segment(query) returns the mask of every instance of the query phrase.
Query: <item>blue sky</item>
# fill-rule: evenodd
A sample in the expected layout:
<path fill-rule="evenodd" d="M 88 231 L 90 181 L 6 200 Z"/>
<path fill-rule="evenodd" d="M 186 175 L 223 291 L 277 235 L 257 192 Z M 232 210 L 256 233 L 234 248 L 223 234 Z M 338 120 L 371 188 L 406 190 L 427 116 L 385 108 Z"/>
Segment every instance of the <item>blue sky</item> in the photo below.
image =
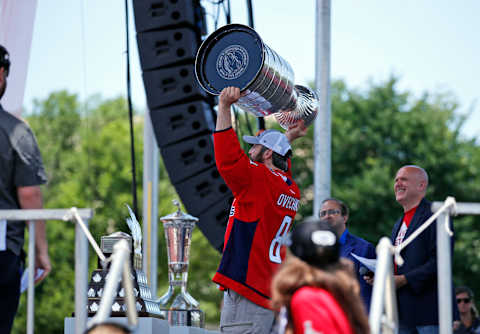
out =
<path fill-rule="evenodd" d="M 464 131 L 465 136 L 480 136 L 480 92 L 478 85 L 480 74 L 479 58 L 480 52 L 480 21 L 477 16 L 480 11 L 480 0 L 453 1 L 449 0 L 396 1 L 372 0 L 332 0 L 331 33 L 331 79 L 343 79 L 351 88 L 366 89 L 369 81 L 378 82 L 385 81 L 392 73 L 400 78 L 399 89 L 410 90 L 416 97 L 425 92 L 452 92 L 461 104 L 459 112 L 474 111 Z M 105 97 L 125 95 L 125 24 L 124 1 L 104 0 L 99 1 L 89 0 L 38 0 L 30 62 L 25 95 L 25 104 L 28 110 L 34 98 L 44 98 L 52 91 L 64 89 L 77 93 L 83 98 L 98 93 Z M 315 0 L 273 1 L 254 1 L 255 28 L 265 42 L 292 65 L 296 76 L 296 83 L 301 84 L 314 80 L 315 52 Z M 131 14 L 132 88 L 134 106 L 145 109 L 145 96 L 137 54 L 133 18 Z M 247 24 L 245 0 L 231 0 L 232 22 Z M 209 2 L 202 1 L 207 11 L 211 29 L 215 10 Z M 223 15 L 218 24 L 225 23 Z"/>

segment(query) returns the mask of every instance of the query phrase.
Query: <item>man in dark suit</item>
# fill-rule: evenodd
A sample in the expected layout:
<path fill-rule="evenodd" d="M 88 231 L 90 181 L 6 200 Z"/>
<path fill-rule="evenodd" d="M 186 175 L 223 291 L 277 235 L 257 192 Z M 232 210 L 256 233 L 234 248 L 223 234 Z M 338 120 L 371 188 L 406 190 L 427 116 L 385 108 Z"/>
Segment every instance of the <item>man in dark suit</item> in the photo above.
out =
<path fill-rule="evenodd" d="M 347 223 L 349 216 L 349 210 L 346 204 L 339 200 L 334 198 L 328 198 L 323 201 L 319 214 L 321 219 L 327 222 L 331 228 L 335 230 L 339 238 L 340 248 L 340 256 L 351 260 L 354 264 L 357 277 L 360 286 L 362 301 L 363 299 L 367 313 L 369 310 L 372 291 L 372 286 L 366 283 L 360 272 L 361 264 L 352 254 L 362 257 L 372 259 L 376 258 L 376 252 L 374 246 L 365 240 L 350 233 L 347 228 Z"/>
<path fill-rule="evenodd" d="M 405 262 L 402 266 L 395 266 L 394 278 L 397 289 L 397 296 L 400 327 L 399 334 L 417 333 L 422 334 L 438 333 L 438 311 L 437 278 L 436 243 L 436 224 L 432 224 L 400 252 Z M 424 223 L 432 214 L 430 202 L 425 199 L 428 182 L 428 175 L 423 168 L 413 165 L 408 165 L 399 169 L 395 177 L 394 190 L 397 202 L 403 207 L 404 214 L 394 225 L 391 236 L 392 242 L 395 246 L 399 245 Z"/>

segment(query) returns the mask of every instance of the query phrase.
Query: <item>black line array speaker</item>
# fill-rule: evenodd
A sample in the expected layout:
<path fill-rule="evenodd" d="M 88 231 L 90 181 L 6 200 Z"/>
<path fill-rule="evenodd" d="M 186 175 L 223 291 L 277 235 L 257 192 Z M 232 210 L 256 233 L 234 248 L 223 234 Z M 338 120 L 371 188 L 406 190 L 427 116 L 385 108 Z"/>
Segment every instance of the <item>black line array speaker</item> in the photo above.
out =
<path fill-rule="evenodd" d="M 211 134 L 207 134 L 205 135 L 182 141 L 174 145 L 166 146 L 161 148 L 161 153 L 172 183 L 175 184 L 199 173 L 215 165 L 215 161 L 213 151 L 213 142 L 211 139 Z"/>
<path fill-rule="evenodd" d="M 230 191 L 219 174 L 217 168 L 213 166 L 211 168 L 204 171 L 191 178 L 178 183 L 175 185 L 177 191 L 182 198 L 189 198 L 190 200 L 184 203 L 189 212 L 196 216 L 208 211 L 206 210 L 221 200 L 231 196 Z"/>
<path fill-rule="evenodd" d="M 172 105 L 206 98 L 206 93 L 199 85 L 195 78 L 193 65 L 183 65 L 163 68 L 151 71 L 143 71 L 143 76 L 144 86 L 148 88 L 146 92 L 148 106 L 150 110 L 160 107 Z"/>
<path fill-rule="evenodd" d="M 133 4 L 135 19 L 135 24 L 137 33 L 153 30 L 174 28 L 180 26 L 186 26 L 194 28 L 202 28 L 199 24 L 204 26 L 204 17 L 200 17 L 198 11 L 202 9 L 199 3 L 199 0 L 134 0 Z"/>
<path fill-rule="evenodd" d="M 158 145 L 164 147 L 193 137 L 212 132 L 214 128 L 214 124 L 211 107 L 206 103 L 202 101 L 195 101 L 185 104 L 179 104 L 164 108 L 159 108 L 151 110 L 150 114 L 152 122 L 156 125 L 154 129 Z"/>
<path fill-rule="evenodd" d="M 134 0 L 133 5 L 137 35 L 137 42 L 148 106 L 157 143 L 170 179 L 188 212 L 199 218 L 198 226 L 214 248 L 221 251 L 223 247 L 223 240 L 233 195 L 221 177 L 215 165 L 212 134 L 215 124 L 214 102 L 198 85 L 194 72 L 194 62 L 196 53 L 201 41 L 201 36 L 206 34 L 205 13 L 199 0 Z"/>
<path fill-rule="evenodd" d="M 211 223 L 207 224 L 201 224 L 200 228 L 211 244 L 215 246 L 220 252 L 223 250 L 224 237 L 225 229 L 225 224 L 229 218 L 230 208 L 229 206 L 225 206 L 225 200 L 221 200 L 211 207 L 206 211 L 202 213 L 198 216 L 199 221 L 207 221 Z"/>
<path fill-rule="evenodd" d="M 138 47 L 143 51 L 139 55 L 141 60 L 142 66 L 144 70 L 151 70 L 174 64 L 188 63 L 198 48 L 196 34 L 191 28 L 179 28 L 177 29 L 163 30 L 146 32 L 139 34 L 137 39 Z"/>

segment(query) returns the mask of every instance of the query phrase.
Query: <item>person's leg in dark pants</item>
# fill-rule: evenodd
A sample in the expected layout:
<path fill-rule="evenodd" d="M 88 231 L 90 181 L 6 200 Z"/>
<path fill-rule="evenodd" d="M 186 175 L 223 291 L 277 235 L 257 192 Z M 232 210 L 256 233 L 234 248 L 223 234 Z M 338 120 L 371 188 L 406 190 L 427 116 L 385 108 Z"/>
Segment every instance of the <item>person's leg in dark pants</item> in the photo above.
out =
<path fill-rule="evenodd" d="M 429 325 L 431 326 L 418 326 L 417 329 L 418 333 L 421 334 L 438 334 L 439 332 L 439 326 L 433 325 Z"/>
<path fill-rule="evenodd" d="M 400 326 L 398 332 L 398 334 L 418 334 L 416 328 L 414 327 L 408 327 Z"/>
<path fill-rule="evenodd" d="M 5 334 L 10 333 L 14 318 L 18 308 L 20 293 L 21 268 L 20 257 L 8 250 L 6 251 L 0 251 L 0 266 L 1 270 L 0 275 L 0 333 Z"/>

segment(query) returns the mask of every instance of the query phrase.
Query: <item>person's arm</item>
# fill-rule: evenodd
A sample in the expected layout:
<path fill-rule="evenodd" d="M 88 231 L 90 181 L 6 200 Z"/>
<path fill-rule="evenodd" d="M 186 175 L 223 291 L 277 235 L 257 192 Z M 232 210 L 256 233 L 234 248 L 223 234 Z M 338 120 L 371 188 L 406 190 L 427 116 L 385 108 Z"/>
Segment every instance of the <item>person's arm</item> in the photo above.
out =
<path fill-rule="evenodd" d="M 397 289 L 402 287 L 406 285 L 408 283 L 407 279 L 405 275 L 394 275 L 394 280 L 395 286 Z"/>
<path fill-rule="evenodd" d="M 35 239 L 36 251 L 35 268 L 44 270 L 41 276 L 35 280 L 35 284 L 41 281 L 51 272 L 51 266 L 48 251 L 48 244 L 46 236 L 45 221 L 37 221 L 35 224 Z M 43 204 L 42 193 L 39 186 L 26 186 L 17 188 L 17 194 L 21 209 L 43 209 Z"/>
<path fill-rule="evenodd" d="M 405 275 L 394 275 L 394 282 L 395 286 L 397 289 L 402 287 L 406 285 L 408 283 L 407 279 Z M 362 277 L 365 282 L 370 285 L 373 285 L 374 283 L 374 275 L 370 276 L 364 276 Z"/>
<path fill-rule="evenodd" d="M 394 280 L 395 286 L 397 289 L 402 287 L 406 285 L 408 282 L 408 281 L 405 275 L 394 275 Z M 365 282 L 370 285 L 373 285 L 374 283 L 374 275 L 370 276 L 364 276 L 362 277 Z"/>
<path fill-rule="evenodd" d="M 231 112 L 230 108 L 232 104 L 236 102 L 240 97 L 240 89 L 236 87 L 227 87 L 222 90 L 219 99 L 217 118 L 216 127 L 216 131 L 219 131 L 227 129 L 232 126 Z"/>
<path fill-rule="evenodd" d="M 287 140 L 291 143 L 295 140 L 306 135 L 308 129 L 305 125 L 305 124 L 304 120 L 301 120 L 296 123 L 289 127 L 289 128 L 285 133 Z M 287 175 L 292 178 L 291 160 L 289 157 L 288 162 L 288 168 Z"/>
<path fill-rule="evenodd" d="M 226 87 L 221 91 L 219 102 L 217 116 L 216 129 L 214 137 L 215 163 L 220 174 L 236 198 L 242 194 L 248 192 L 248 188 L 254 184 L 251 182 L 253 170 L 250 160 L 241 147 L 236 134 L 232 127 L 231 111 L 230 108 L 232 104 L 236 102 L 241 95 L 239 88 L 233 87 Z"/>

